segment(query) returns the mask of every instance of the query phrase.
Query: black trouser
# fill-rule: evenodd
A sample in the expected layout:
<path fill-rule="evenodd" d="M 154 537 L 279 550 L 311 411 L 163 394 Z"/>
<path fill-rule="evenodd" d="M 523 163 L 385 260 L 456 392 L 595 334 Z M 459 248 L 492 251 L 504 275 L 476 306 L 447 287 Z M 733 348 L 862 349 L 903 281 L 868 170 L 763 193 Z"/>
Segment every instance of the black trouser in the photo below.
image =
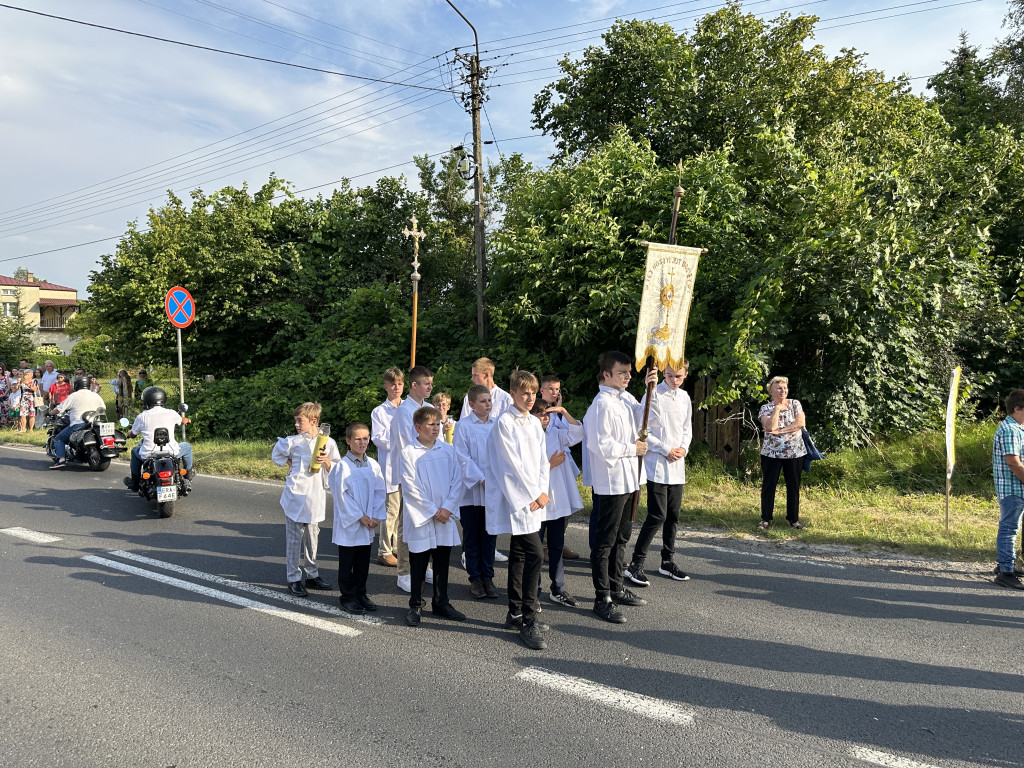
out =
<path fill-rule="evenodd" d="M 416 609 L 420 607 L 422 600 L 422 592 L 429 563 L 433 557 L 433 585 L 432 606 L 438 607 L 448 603 L 448 583 L 451 546 L 439 546 L 433 549 L 418 553 L 410 552 L 411 592 L 409 604 L 411 608 Z"/>
<path fill-rule="evenodd" d="M 342 600 L 354 600 L 357 596 L 366 594 L 366 586 L 370 561 L 371 545 L 362 545 L 358 546 L 339 546 L 339 574 L 338 581 Z"/>
<path fill-rule="evenodd" d="M 643 566 L 647 552 L 660 527 L 663 535 L 663 546 L 661 552 L 661 562 L 672 561 L 675 551 L 675 542 L 684 484 L 664 484 L 647 481 L 647 495 L 648 507 L 647 516 L 638 535 L 632 558 L 633 563 Z"/>
<path fill-rule="evenodd" d="M 632 524 L 630 517 L 632 493 L 615 495 L 602 495 L 594 494 L 596 514 L 591 520 L 591 538 L 593 542 L 591 553 L 591 564 L 593 581 L 597 600 L 602 601 L 623 590 L 623 566 L 622 561 L 631 532 Z"/>
<path fill-rule="evenodd" d="M 508 581 L 509 613 L 513 616 L 522 616 L 524 624 L 530 624 L 535 621 L 538 607 L 537 586 L 542 570 L 543 562 L 543 550 L 538 531 L 528 534 L 511 536 L 508 570 Z"/>
<path fill-rule="evenodd" d="M 774 458 L 761 455 L 762 477 L 761 500 L 761 519 L 767 521 L 773 520 L 776 492 L 780 471 L 784 476 L 787 490 L 786 517 L 788 522 L 793 523 L 799 521 L 799 497 L 800 483 L 804 458 L 800 457 L 786 459 Z"/>

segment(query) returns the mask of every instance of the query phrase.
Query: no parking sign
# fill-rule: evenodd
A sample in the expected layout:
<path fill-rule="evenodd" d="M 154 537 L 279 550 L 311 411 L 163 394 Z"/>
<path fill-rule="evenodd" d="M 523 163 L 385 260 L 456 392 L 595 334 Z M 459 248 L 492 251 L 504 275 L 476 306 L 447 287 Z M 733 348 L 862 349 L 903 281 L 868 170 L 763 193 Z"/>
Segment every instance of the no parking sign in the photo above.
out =
<path fill-rule="evenodd" d="M 188 327 L 195 320 L 195 303 L 189 291 L 179 286 L 175 286 L 168 291 L 165 298 L 165 311 L 172 325 L 180 329 Z"/>

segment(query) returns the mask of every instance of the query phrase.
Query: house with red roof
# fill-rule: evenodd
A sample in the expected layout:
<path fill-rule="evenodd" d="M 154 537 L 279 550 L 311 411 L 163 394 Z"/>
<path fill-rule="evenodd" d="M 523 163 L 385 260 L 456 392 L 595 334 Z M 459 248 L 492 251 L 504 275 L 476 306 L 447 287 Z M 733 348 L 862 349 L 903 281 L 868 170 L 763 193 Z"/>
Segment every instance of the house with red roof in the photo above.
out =
<path fill-rule="evenodd" d="M 30 272 L 25 280 L 0 275 L 0 316 L 15 316 L 20 308 L 25 322 L 32 327 L 35 346 L 57 345 L 65 354 L 69 354 L 73 345 L 65 329 L 67 321 L 78 311 L 79 303 L 76 289 L 37 280 Z"/>

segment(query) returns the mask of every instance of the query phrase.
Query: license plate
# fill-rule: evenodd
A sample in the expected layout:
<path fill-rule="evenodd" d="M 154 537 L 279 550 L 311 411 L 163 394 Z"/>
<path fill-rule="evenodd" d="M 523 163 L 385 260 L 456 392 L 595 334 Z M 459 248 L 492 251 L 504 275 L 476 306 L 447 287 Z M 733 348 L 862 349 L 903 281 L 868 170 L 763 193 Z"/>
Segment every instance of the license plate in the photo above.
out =
<path fill-rule="evenodd" d="M 115 424 L 111 422 L 108 422 L 99 424 L 99 436 L 102 437 L 113 436 L 115 429 Z"/>
<path fill-rule="evenodd" d="M 157 488 L 157 502 L 174 502 L 177 498 L 177 490 L 176 486 L 172 485 L 170 486 L 162 486 Z"/>

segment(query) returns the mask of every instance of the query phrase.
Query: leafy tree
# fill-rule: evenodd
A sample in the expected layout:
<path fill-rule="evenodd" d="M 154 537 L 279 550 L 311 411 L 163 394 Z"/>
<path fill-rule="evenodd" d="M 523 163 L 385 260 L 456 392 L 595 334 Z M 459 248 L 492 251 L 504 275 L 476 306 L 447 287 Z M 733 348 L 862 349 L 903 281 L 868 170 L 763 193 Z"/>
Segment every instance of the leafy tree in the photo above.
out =
<path fill-rule="evenodd" d="M 928 80 L 928 87 L 934 91 L 936 102 L 944 118 L 954 127 L 958 138 L 962 138 L 983 127 L 993 128 L 1004 120 L 1004 101 L 1001 84 L 996 75 L 997 65 L 990 59 L 979 56 L 979 48 L 969 44 L 967 33 L 961 32 L 958 47 L 953 50 L 953 58 L 946 62 L 944 70 Z"/>
<path fill-rule="evenodd" d="M 0 360 L 10 366 L 17 365 L 18 360 L 29 357 L 34 348 L 32 327 L 24 322 L 24 316 L 19 306 L 16 310 L 14 316 L 0 316 Z"/>
<path fill-rule="evenodd" d="M 31 274 L 27 268 L 19 267 L 14 272 L 13 277 L 19 280 L 28 281 Z M 43 278 L 38 277 L 34 278 L 36 282 L 49 282 Z"/>
<path fill-rule="evenodd" d="M 504 226 L 495 238 L 496 294 L 506 294 L 496 313 L 506 338 L 531 338 L 558 370 L 571 370 L 601 347 L 631 348 L 642 281 L 642 240 L 665 239 L 676 162 L 681 159 L 684 197 L 679 241 L 709 247 L 698 274 L 687 349 L 697 371 L 717 375 L 717 399 L 763 399 L 762 382 L 771 373 L 786 373 L 831 442 L 861 444 L 876 430 L 913 430 L 936 420 L 948 374 L 975 328 L 977 315 L 991 310 L 996 299 L 989 227 L 998 191 L 996 179 L 1014 164 L 1015 141 L 1003 131 L 980 132 L 969 144 L 959 144 L 934 104 L 911 94 L 904 80 L 888 80 L 850 50 L 832 59 L 808 44 L 813 17 L 761 21 L 730 6 L 704 18 L 689 37 L 648 22 L 620 23 L 606 34 L 604 48 L 589 48 L 580 63 L 562 62 L 565 76 L 538 96 L 534 116 L 568 154 L 544 171 L 516 169 L 503 190 L 507 207 Z M 604 104 L 629 107 L 608 118 Z M 689 90 L 687 99 L 679 98 L 679 78 Z M 662 74 L 671 65 L 680 77 Z"/>

